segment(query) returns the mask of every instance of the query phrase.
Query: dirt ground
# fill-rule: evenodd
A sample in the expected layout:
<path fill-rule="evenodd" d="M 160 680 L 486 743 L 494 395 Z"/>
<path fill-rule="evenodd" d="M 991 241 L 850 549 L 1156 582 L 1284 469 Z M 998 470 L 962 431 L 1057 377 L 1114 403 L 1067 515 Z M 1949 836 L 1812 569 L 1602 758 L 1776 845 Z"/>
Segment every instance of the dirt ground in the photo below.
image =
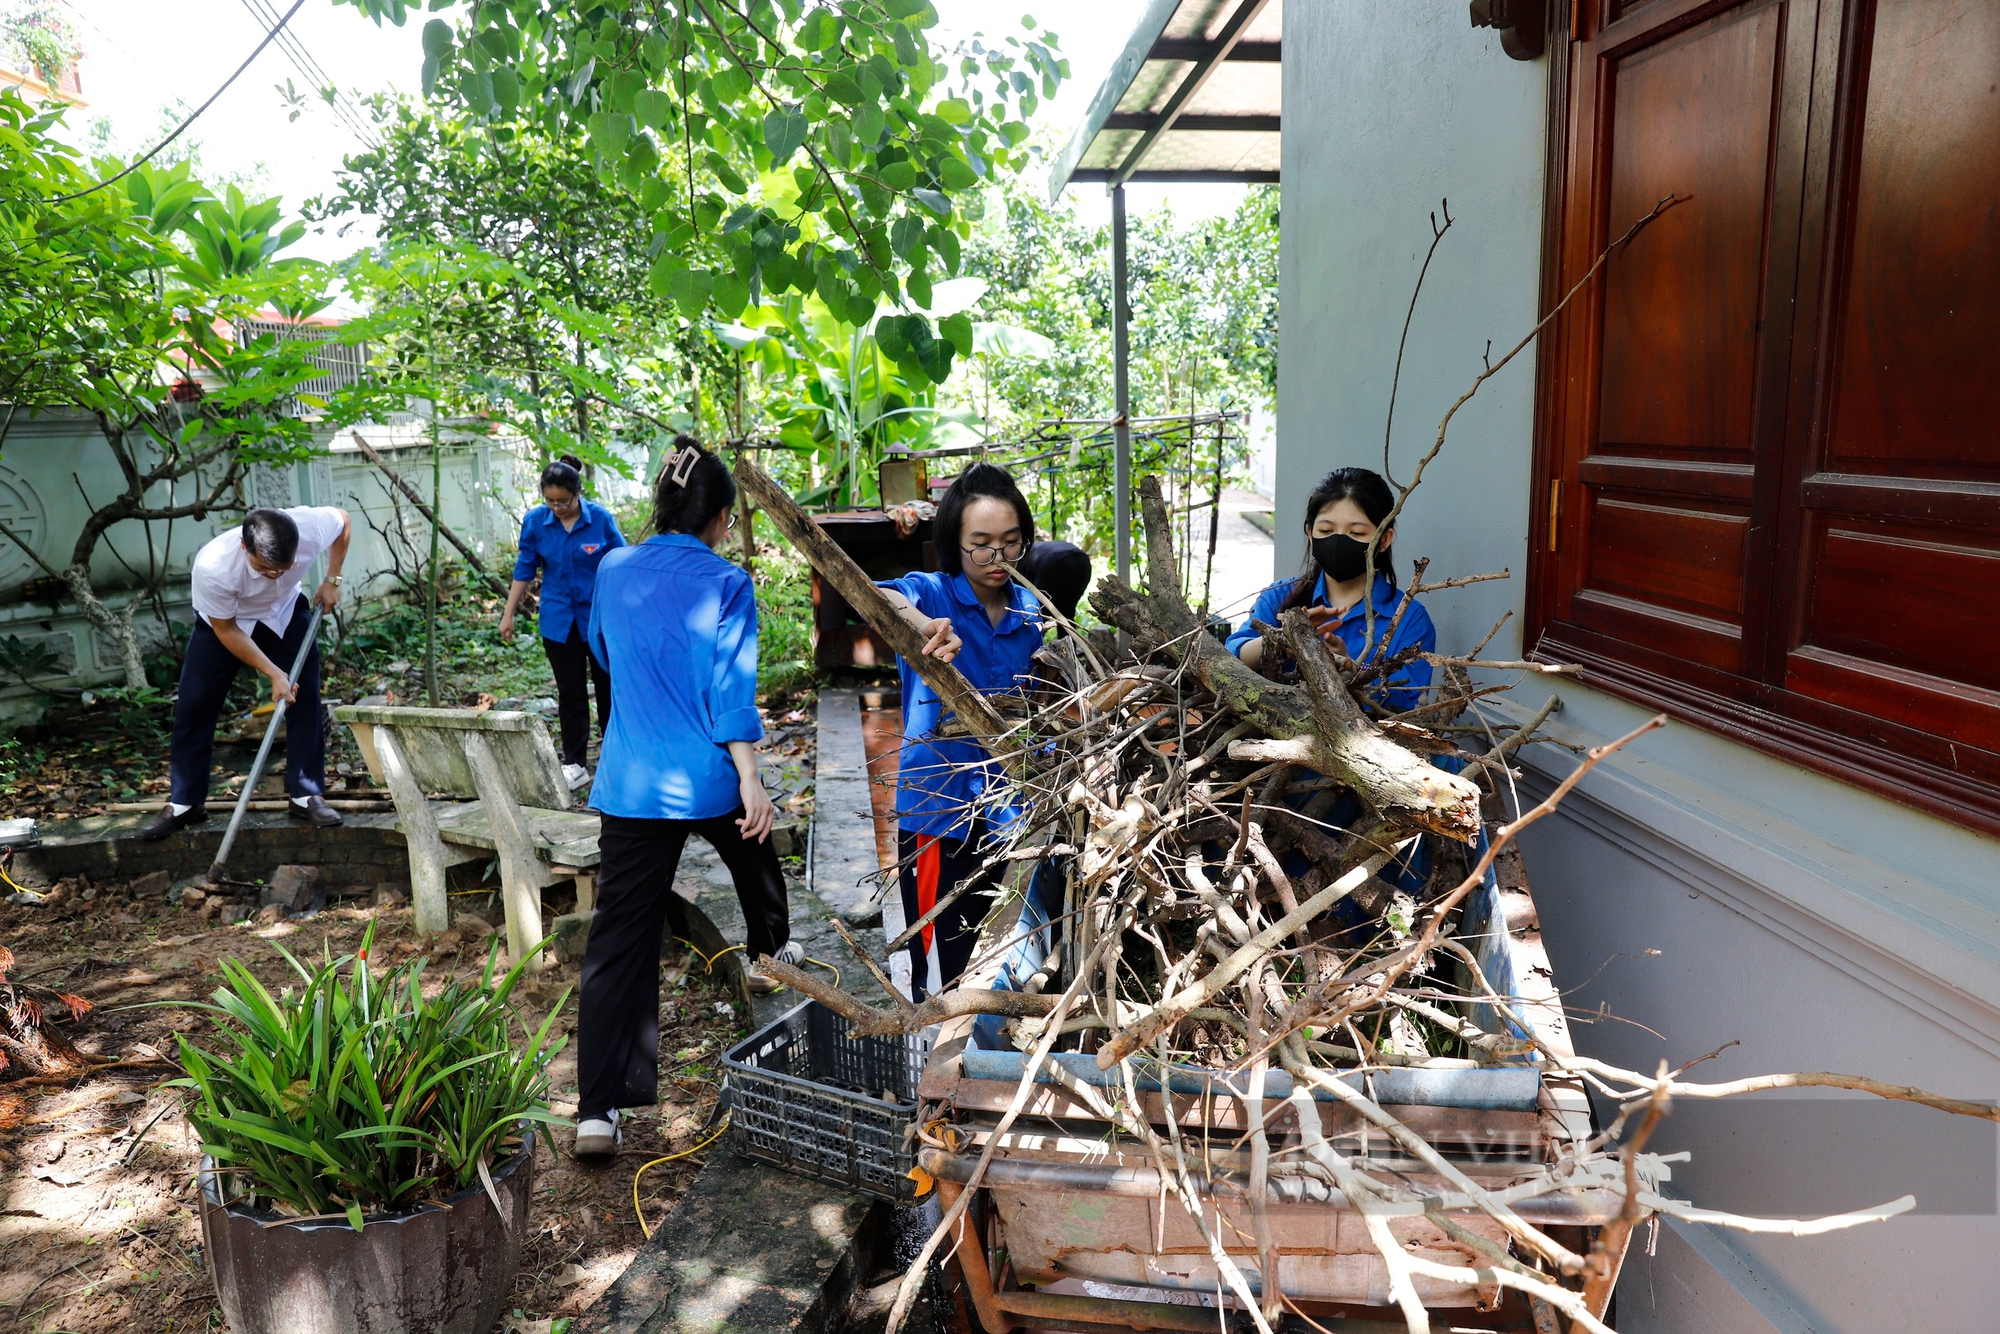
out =
<path fill-rule="evenodd" d="M 309 918 L 226 926 L 155 897 L 132 898 L 121 884 L 65 883 L 64 892 L 39 907 L 0 904 L 0 943 L 15 956 L 5 976 L 81 995 L 96 1007 L 81 1020 L 56 1026 L 95 1067 L 77 1075 L 21 1078 L 18 1066 L 0 1077 L 0 1328 L 43 1334 L 169 1334 L 225 1328 L 204 1259 L 194 1191 L 199 1150 L 172 1088 L 177 1033 L 198 1041 L 212 1029 L 209 1016 L 184 1004 L 205 999 L 219 981 L 218 960 L 234 955 L 274 990 L 294 977 L 279 948 L 301 957 L 353 952 L 371 922 L 376 930 L 375 959 L 404 960 L 424 951 L 437 974 L 475 975 L 484 962 L 488 931 L 502 919 L 496 900 L 475 894 L 454 899 L 456 928 L 426 944 L 416 936 L 407 906 L 337 905 Z M 622 1152 L 608 1164 L 584 1166 L 567 1155 L 567 1131 L 539 1147 L 530 1232 L 504 1329 L 558 1334 L 620 1275 L 643 1240 L 632 1197 L 634 1173 L 644 1162 L 699 1145 L 719 1093 L 719 1056 L 747 1031 L 748 1016 L 697 958 L 664 967 L 661 994 L 662 1105 L 627 1117 Z M 787 703 L 767 712 L 766 764 L 787 808 L 810 810 L 813 713 Z M 639 1197 L 649 1225 L 656 1227 L 719 1144 L 646 1172 Z M 552 968 L 524 988 L 523 1021 L 536 1026 L 577 979 L 573 963 Z M 561 1116 L 575 1111 L 575 1052 L 567 1045 L 552 1065 L 552 1105 Z M 576 1003 L 570 997 L 554 1031 L 572 1034 Z"/>

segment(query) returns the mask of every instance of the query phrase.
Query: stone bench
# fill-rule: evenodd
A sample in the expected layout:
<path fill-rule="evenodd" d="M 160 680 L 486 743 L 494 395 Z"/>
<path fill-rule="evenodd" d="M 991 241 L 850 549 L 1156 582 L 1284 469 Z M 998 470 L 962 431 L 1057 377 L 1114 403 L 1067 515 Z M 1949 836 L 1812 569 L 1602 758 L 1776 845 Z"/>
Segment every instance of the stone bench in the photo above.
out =
<path fill-rule="evenodd" d="M 580 913 L 593 909 L 599 832 L 598 816 L 575 808 L 555 749 L 542 718 L 529 712 L 365 706 L 336 707 L 334 717 L 352 730 L 372 778 L 390 791 L 408 851 L 415 921 L 421 932 L 441 932 L 450 924 L 444 877 L 449 866 L 491 855 L 499 861 L 510 957 L 520 961 L 543 939 L 540 891 L 551 884 L 574 879 Z M 546 967 L 546 956 L 536 956 L 529 968 Z M 456 800 L 433 806 L 433 795 Z"/>

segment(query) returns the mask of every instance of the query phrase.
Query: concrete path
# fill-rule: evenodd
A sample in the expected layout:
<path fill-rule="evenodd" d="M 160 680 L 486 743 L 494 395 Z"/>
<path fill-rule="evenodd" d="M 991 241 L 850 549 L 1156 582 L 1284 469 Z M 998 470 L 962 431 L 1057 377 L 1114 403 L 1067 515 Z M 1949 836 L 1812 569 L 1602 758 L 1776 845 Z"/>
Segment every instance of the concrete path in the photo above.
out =
<path fill-rule="evenodd" d="M 578 1334 L 810 1334 L 840 1326 L 857 1285 L 874 1279 L 877 1246 L 895 1234 L 894 1216 L 907 1210 L 718 1151 L 629 1267 L 578 1326 Z M 838 908 L 862 908 L 871 889 L 860 881 L 878 866 L 858 698 L 853 690 L 821 692 L 811 887 L 795 879 L 788 882 L 793 937 L 805 944 L 809 956 L 840 968 L 843 989 L 875 1004 L 888 999 L 847 950 L 831 924 Z M 697 943 L 706 953 L 743 939 L 742 917 L 727 870 L 707 844 L 695 838 L 688 845 L 673 889 L 689 901 Z M 768 1025 L 801 1002 L 792 992 L 752 998 L 752 1028 Z M 884 938 L 872 929 L 856 934 L 878 948 Z M 723 965 L 735 971 L 740 950 Z"/>

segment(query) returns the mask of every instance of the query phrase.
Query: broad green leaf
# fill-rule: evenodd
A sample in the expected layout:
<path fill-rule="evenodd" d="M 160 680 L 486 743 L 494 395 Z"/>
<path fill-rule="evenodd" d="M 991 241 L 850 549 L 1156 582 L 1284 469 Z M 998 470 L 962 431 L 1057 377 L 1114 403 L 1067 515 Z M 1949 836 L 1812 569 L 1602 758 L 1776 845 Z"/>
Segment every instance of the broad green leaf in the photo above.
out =
<path fill-rule="evenodd" d="M 963 126 L 971 121 L 973 115 L 971 105 L 961 98 L 952 97 L 940 100 L 934 108 L 934 113 L 952 126 Z"/>
<path fill-rule="evenodd" d="M 717 310 L 726 318 L 734 319 L 742 314 L 749 301 L 748 283 L 734 273 L 725 273 L 716 278 L 711 293 L 711 298 Z"/>
<path fill-rule="evenodd" d="M 966 313 L 960 312 L 945 317 L 938 322 L 938 331 L 956 351 L 959 356 L 970 356 L 973 351 L 973 331 L 972 322 Z"/>
<path fill-rule="evenodd" d="M 774 167 L 786 163 L 804 142 L 808 131 L 806 117 L 800 111 L 780 109 L 771 111 L 764 119 L 763 130 L 766 145 L 772 155 Z"/>
<path fill-rule="evenodd" d="M 666 92 L 653 89 L 644 89 L 634 96 L 631 109 L 640 123 L 652 128 L 663 130 L 675 122 L 675 104 L 672 97 Z"/>
<path fill-rule="evenodd" d="M 634 129 L 633 118 L 627 114 L 599 110 L 588 119 L 587 128 L 592 144 L 604 158 L 615 158 L 622 153 Z"/>
<path fill-rule="evenodd" d="M 886 119 L 881 106 L 871 103 L 858 107 L 852 119 L 852 131 L 856 140 L 866 148 L 872 149 L 879 143 L 886 128 Z"/>

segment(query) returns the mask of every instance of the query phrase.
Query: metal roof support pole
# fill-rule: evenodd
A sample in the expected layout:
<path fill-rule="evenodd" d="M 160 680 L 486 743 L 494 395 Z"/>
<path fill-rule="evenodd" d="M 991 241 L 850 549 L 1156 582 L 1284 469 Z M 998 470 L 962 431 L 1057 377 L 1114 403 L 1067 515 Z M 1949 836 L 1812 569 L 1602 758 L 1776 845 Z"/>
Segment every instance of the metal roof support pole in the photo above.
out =
<path fill-rule="evenodd" d="M 1114 531 L 1116 574 L 1129 587 L 1131 583 L 1131 449 L 1129 367 L 1129 321 L 1126 198 L 1123 184 L 1112 188 L 1113 312 L 1114 334 Z"/>

